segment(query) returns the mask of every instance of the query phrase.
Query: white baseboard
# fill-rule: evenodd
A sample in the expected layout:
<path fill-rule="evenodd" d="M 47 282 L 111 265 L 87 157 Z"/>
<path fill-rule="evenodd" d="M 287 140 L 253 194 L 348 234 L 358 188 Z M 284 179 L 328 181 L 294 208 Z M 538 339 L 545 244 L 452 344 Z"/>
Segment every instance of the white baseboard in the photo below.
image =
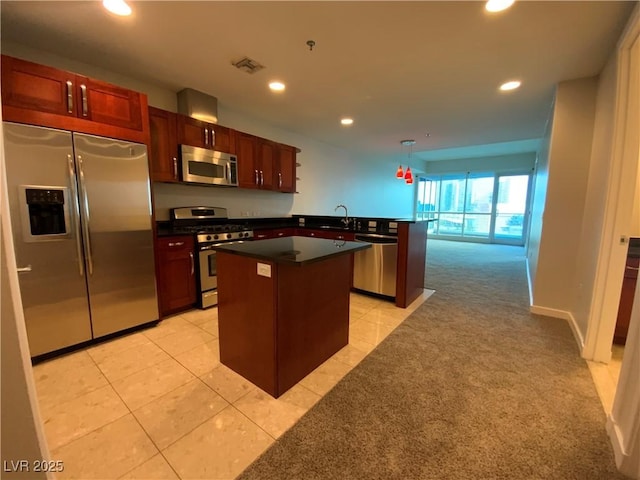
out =
<path fill-rule="evenodd" d="M 584 338 L 571 312 L 567 311 L 532 305 L 530 307 L 530 312 L 532 313 L 565 320 L 568 322 L 574 337 L 579 347 L 580 351 L 582 351 L 584 347 Z"/>
<path fill-rule="evenodd" d="M 527 258 L 526 257 L 525 261 L 527 280 L 529 296 L 529 304 L 533 306 L 533 289 L 531 276 L 529 266 L 529 259 Z"/>
<path fill-rule="evenodd" d="M 534 305 L 530 305 L 530 312 L 532 313 L 565 320 L 569 321 L 571 318 L 570 312 L 562 310 L 545 307 Z"/>

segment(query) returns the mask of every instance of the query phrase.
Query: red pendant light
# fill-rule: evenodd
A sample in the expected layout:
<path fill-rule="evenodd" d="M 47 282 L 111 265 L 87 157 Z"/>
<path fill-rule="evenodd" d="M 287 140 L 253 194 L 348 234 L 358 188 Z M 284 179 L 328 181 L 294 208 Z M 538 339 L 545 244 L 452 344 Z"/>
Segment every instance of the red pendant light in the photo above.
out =
<path fill-rule="evenodd" d="M 399 165 L 399 166 L 396 173 L 396 178 L 401 179 L 405 178 L 404 177 L 404 173 L 401 165 Z"/>
<path fill-rule="evenodd" d="M 413 176 L 410 167 L 408 166 L 405 174 L 404 177 L 406 184 L 413 184 Z"/>

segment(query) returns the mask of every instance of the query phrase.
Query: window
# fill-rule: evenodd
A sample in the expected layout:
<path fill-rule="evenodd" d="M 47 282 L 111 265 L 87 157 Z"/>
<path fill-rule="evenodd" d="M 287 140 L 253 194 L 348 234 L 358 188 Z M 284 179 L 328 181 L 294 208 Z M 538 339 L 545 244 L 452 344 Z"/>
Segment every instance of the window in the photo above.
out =
<path fill-rule="evenodd" d="M 417 219 L 437 219 L 429 224 L 428 233 L 434 236 L 473 239 L 492 242 L 523 244 L 527 219 L 526 210 L 530 178 L 529 173 L 515 174 L 499 174 L 491 172 L 471 172 L 464 174 L 456 174 L 422 177 L 418 178 L 418 188 Z"/>

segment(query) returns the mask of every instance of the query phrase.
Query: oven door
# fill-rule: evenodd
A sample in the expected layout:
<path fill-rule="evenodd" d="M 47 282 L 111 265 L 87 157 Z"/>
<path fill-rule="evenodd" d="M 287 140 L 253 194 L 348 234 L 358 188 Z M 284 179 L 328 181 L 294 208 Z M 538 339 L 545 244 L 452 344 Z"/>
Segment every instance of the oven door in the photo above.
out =
<path fill-rule="evenodd" d="M 239 241 L 231 241 L 215 244 L 201 245 L 199 249 L 199 293 L 201 298 L 200 302 L 203 309 L 218 305 L 217 278 L 217 257 L 216 252 L 213 247 L 224 244 L 225 245 L 236 243 L 245 243 L 241 240 Z"/>
<path fill-rule="evenodd" d="M 209 247 L 201 247 L 199 254 L 199 293 L 201 297 L 201 305 L 203 309 L 217 305 L 217 276 L 216 253 L 214 250 Z"/>

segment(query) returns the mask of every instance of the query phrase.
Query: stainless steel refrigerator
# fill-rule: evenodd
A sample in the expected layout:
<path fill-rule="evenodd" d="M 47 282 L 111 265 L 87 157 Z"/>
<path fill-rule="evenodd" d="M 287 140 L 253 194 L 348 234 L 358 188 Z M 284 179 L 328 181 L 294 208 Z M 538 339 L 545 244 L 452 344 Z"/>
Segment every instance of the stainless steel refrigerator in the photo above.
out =
<path fill-rule="evenodd" d="M 28 338 L 32 357 L 97 338 L 158 319 L 153 247 L 150 189 L 146 145 L 59 130 L 3 122 L 6 171 L 13 236 Z"/>

